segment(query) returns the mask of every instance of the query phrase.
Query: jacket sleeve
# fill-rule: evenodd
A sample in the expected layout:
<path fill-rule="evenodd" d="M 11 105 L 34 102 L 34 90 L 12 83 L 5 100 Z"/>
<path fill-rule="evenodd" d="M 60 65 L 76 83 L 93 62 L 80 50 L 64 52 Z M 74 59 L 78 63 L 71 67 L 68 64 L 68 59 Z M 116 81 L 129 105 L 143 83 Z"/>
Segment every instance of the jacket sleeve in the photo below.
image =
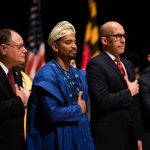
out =
<path fill-rule="evenodd" d="M 83 116 L 80 106 L 75 104 L 76 105 L 72 105 L 64 106 L 66 105 L 62 103 L 60 103 L 64 101 L 62 100 L 61 102 L 57 99 L 57 96 L 55 96 L 41 88 L 42 87 L 35 87 L 36 91 L 35 93 L 39 93 L 39 89 L 41 94 L 39 95 L 38 96 L 40 109 L 44 117 L 48 117 L 46 118 L 51 122 L 66 122 L 77 121 L 81 121 L 82 119 L 82 114 Z"/>

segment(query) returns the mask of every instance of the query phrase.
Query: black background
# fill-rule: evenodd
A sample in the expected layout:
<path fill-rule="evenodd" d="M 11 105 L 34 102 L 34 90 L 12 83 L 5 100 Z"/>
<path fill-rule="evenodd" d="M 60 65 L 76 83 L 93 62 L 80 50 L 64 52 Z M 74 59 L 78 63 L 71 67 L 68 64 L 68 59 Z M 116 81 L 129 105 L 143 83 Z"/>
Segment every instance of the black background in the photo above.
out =
<path fill-rule="evenodd" d="M 150 36 L 150 22 L 149 24 L 150 16 L 149 18 L 150 13 L 150 9 L 147 1 L 121 0 L 97 0 L 98 17 L 98 21 L 99 27 L 103 23 L 110 20 L 114 20 L 120 22 L 124 26 L 125 30 L 129 37 L 127 41 L 126 48 L 126 52 L 132 51 L 133 52 L 140 56 L 140 63 L 143 64 L 144 60 L 143 61 L 145 51 L 149 48 Z M 46 55 L 47 61 L 53 57 L 50 51 L 47 47 L 47 39 L 50 32 L 53 26 L 58 22 L 63 20 L 67 20 L 71 22 L 75 26 L 77 33 L 77 40 L 78 50 L 77 63 L 79 64 L 81 60 L 81 56 L 86 24 L 87 24 L 89 15 L 88 0 L 41 0 L 41 4 L 43 29 L 44 37 L 46 45 Z M 26 42 L 28 27 L 29 20 L 28 20 L 30 4 L 31 0 L 1 0 L 0 17 L 0 28 L 4 28 L 8 27 L 14 29 L 20 33 Z"/>

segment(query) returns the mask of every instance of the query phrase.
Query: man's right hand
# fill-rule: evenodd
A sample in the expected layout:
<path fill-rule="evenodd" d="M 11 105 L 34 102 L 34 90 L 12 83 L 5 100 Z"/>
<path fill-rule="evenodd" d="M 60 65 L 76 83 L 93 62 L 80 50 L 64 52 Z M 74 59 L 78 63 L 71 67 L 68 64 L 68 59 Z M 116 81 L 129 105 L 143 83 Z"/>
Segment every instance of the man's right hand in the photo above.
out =
<path fill-rule="evenodd" d="M 15 84 L 16 90 L 16 96 L 19 96 L 21 99 L 25 107 L 27 104 L 27 103 L 30 93 L 30 91 L 25 88 L 24 88 L 20 86 L 19 88 L 17 84 Z"/>
<path fill-rule="evenodd" d="M 132 96 L 133 96 L 139 93 L 139 85 L 137 80 L 133 81 L 135 82 L 130 82 L 126 76 L 124 78 L 126 82 L 127 86 L 130 91 Z"/>
<path fill-rule="evenodd" d="M 81 98 L 83 93 L 81 90 L 78 94 L 77 104 L 80 105 L 82 112 L 83 113 L 87 112 L 86 111 L 86 105 L 85 101 Z"/>

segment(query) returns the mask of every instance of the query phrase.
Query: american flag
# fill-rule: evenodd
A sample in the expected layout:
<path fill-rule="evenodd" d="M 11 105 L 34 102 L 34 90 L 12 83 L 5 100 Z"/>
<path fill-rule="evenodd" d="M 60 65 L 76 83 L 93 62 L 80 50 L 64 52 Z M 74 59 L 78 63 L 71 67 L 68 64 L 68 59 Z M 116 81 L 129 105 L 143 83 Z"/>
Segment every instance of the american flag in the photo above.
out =
<path fill-rule="evenodd" d="M 32 0 L 31 2 L 31 6 L 29 14 L 29 27 L 27 36 L 27 40 L 26 43 L 29 51 L 27 57 L 25 67 L 25 73 L 27 74 L 33 79 L 36 73 L 45 63 L 45 47 L 43 35 L 42 26 L 40 1 L 38 0 Z"/>
<path fill-rule="evenodd" d="M 86 28 L 85 33 L 85 37 L 83 47 L 83 49 L 81 63 L 81 69 L 85 70 L 88 62 L 90 59 L 100 54 L 100 50 L 99 37 L 99 28 L 97 18 L 97 8 L 95 0 L 89 0 L 89 18 Z"/>

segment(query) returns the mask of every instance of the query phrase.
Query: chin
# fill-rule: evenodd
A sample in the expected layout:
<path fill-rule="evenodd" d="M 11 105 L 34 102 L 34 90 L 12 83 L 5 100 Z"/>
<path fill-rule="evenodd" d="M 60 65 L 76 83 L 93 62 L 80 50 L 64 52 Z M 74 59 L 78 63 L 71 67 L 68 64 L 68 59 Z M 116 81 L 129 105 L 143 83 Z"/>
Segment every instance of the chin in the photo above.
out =
<path fill-rule="evenodd" d="M 76 55 L 74 56 L 70 56 L 69 58 L 70 60 L 75 59 L 76 59 Z"/>
<path fill-rule="evenodd" d="M 24 65 L 25 63 L 25 61 L 20 61 L 19 60 L 18 65 Z"/>
<path fill-rule="evenodd" d="M 122 49 L 121 51 L 120 49 L 120 54 L 123 54 L 124 53 L 124 49 Z"/>

